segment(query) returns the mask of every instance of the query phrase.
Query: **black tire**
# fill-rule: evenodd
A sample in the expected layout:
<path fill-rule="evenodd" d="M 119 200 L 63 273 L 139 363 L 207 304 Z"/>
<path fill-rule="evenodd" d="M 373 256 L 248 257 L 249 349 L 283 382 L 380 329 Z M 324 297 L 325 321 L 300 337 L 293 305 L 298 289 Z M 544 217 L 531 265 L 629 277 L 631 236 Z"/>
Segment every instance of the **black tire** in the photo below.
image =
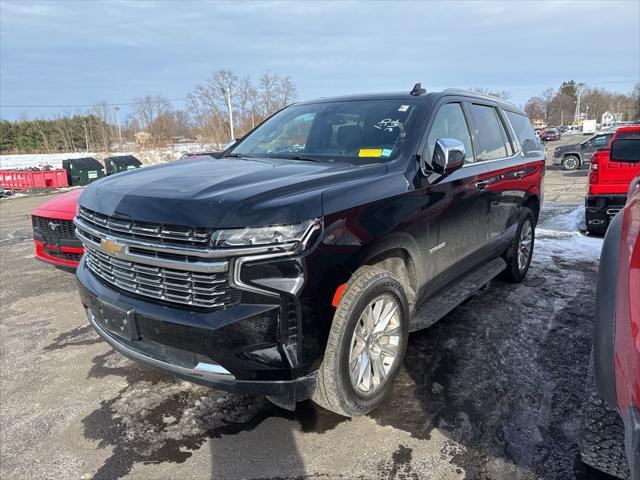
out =
<path fill-rule="evenodd" d="M 591 363 L 585 385 L 585 400 L 582 411 L 582 423 L 580 445 L 580 451 L 582 462 L 596 469 L 619 478 L 628 479 L 630 474 L 627 464 L 624 441 L 624 425 L 620 416 L 617 411 L 609 409 L 597 393 L 594 382 L 593 366 Z"/>
<path fill-rule="evenodd" d="M 607 225 L 601 226 L 591 226 L 587 225 L 587 231 L 590 235 L 595 236 L 602 237 L 606 234 Z"/>
<path fill-rule="evenodd" d="M 315 389 L 311 399 L 319 405 L 342 416 L 351 417 L 363 415 L 376 408 L 390 391 L 403 360 L 407 344 L 409 311 L 407 299 L 401 283 L 388 271 L 373 266 L 361 266 L 350 279 L 334 315 L 323 361 L 319 369 Z M 384 294 L 391 295 L 398 302 L 400 313 L 400 338 L 396 357 L 379 389 L 369 396 L 363 395 L 353 387 L 349 371 L 349 358 L 354 331 L 364 309 L 375 299 Z"/>
<path fill-rule="evenodd" d="M 580 160 L 577 156 L 573 155 L 567 155 L 562 159 L 561 164 L 563 169 L 569 171 L 573 170 L 577 170 L 580 166 Z"/>
<path fill-rule="evenodd" d="M 522 281 L 527 274 L 531 261 L 535 244 L 535 230 L 536 222 L 532 211 L 527 207 L 522 207 L 519 218 L 518 226 L 514 237 L 509 247 L 503 256 L 504 259 L 507 263 L 507 268 L 501 274 L 501 279 L 514 283 L 518 283 Z M 531 235 L 530 252 L 526 264 L 523 268 L 519 265 L 518 254 L 521 240 L 521 236 L 523 229 L 528 224 L 531 229 Z"/>

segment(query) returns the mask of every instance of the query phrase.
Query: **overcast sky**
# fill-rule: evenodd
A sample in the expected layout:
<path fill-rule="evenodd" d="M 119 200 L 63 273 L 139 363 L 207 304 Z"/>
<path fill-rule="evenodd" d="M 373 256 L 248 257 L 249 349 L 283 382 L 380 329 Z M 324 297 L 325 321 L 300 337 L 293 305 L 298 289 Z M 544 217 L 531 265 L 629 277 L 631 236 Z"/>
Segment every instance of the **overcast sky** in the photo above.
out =
<path fill-rule="evenodd" d="M 26 113 L 31 117 L 74 111 L 74 108 L 11 108 L 5 105 L 56 105 L 128 102 L 146 94 L 162 94 L 171 99 L 180 99 L 217 69 L 227 68 L 256 80 L 264 70 L 292 77 L 297 86 L 299 99 L 363 92 L 409 90 L 416 81 L 431 90 L 453 87 L 483 87 L 511 91 L 511 101 L 522 106 L 529 97 L 569 79 L 628 93 L 640 79 L 640 1 L 464 2 L 286 2 L 282 3 L 183 1 L 47 1 L 35 2 L 0 0 L 0 117 L 14 119 Z M 181 99 L 173 104 L 182 107 Z"/>

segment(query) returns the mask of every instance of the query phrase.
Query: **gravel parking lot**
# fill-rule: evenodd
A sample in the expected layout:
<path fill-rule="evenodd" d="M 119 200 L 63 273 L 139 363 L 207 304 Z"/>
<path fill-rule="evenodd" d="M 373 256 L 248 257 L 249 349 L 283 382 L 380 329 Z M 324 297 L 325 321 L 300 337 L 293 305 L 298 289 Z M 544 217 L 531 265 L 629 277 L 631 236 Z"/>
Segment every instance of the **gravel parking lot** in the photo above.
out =
<path fill-rule="evenodd" d="M 0 477 L 15 479 L 48 478 L 225 478 L 415 479 L 424 478 L 604 478 L 579 464 L 577 447 L 582 391 L 590 349 L 596 271 L 601 239 L 585 237 L 579 231 L 587 171 L 568 173 L 550 169 L 545 179 L 545 199 L 531 271 L 523 284 L 513 285 L 497 281 L 429 329 L 411 336 L 405 365 L 388 401 L 371 415 L 349 421 L 305 402 L 293 413 L 278 409 L 261 398 L 235 396 L 186 383 L 128 361 L 95 335 L 84 318 L 72 274 L 33 261 L 29 212 L 51 196 L 33 196 L 0 201 L 1 319 Z"/>

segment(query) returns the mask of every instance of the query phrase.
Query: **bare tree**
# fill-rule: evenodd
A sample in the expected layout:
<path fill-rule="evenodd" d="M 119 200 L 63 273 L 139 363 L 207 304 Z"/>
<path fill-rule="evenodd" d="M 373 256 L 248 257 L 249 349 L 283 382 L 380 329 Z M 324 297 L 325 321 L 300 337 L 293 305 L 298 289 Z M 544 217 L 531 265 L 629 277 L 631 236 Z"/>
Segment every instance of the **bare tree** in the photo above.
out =
<path fill-rule="evenodd" d="M 172 108 L 170 102 L 163 95 L 148 95 L 144 97 L 135 99 L 133 107 L 133 118 L 137 128 L 145 131 L 151 135 L 154 143 L 158 143 L 167 138 L 169 134 L 169 130 L 167 118 L 170 116 Z"/>
<path fill-rule="evenodd" d="M 526 104 L 524 109 L 528 116 L 532 121 L 537 120 L 544 120 L 545 114 L 545 107 L 544 100 L 540 97 L 535 96 L 529 99 Z"/>
<path fill-rule="evenodd" d="M 101 101 L 96 104 L 91 112 L 101 120 L 99 129 L 99 133 L 102 139 L 104 150 L 108 152 L 110 148 L 110 140 L 109 142 L 111 132 L 109 131 L 108 126 L 110 123 L 109 106 L 106 101 Z"/>

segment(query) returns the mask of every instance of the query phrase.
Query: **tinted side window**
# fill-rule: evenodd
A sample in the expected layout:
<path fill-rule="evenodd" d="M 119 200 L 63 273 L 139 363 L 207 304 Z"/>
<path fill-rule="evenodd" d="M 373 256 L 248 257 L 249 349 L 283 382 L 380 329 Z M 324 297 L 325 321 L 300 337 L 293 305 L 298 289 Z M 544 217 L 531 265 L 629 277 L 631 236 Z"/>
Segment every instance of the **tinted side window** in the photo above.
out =
<path fill-rule="evenodd" d="M 638 131 L 633 131 L 619 132 L 616 138 L 617 139 L 640 139 L 640 130 Z"/>
<path fill-rule="evenodd" d="M 488 106 L 472 104 L 470 110 L 475 130 L 475 135 L 478 161 L 484 161 L 507 157 L 507 152 L 499 119 L 495 108 Z"/>
<path fill-rule="evenodd" d="M 516 113 L 508 111 L 504 111 L 525 154 L 535 151 L 539 151 L 540 149 L 539 143 L 534 131 L 529 120 L 526 116 Z"/>
<path fill-rule="evenodd" d="M 593 138 L 591 142 L 592 146 L 598 147 L 602 147 L 606 145 L 610 139 L 612 135 L 600 135 L 602 136 L 597 136 Z"/>
<path fill-rule="evenodd" d="M 460 103 L 451 103 L 441 106 L 437 113 L 427 139 L 428 159 L 432 160 L 436 142 L 440 138 L 449 138 L 458 140 L 463 143 L 465 150 L 465 162 L 469 163 L 473 162 L 473 151 L 471 139 L 468 126 Z"/>

